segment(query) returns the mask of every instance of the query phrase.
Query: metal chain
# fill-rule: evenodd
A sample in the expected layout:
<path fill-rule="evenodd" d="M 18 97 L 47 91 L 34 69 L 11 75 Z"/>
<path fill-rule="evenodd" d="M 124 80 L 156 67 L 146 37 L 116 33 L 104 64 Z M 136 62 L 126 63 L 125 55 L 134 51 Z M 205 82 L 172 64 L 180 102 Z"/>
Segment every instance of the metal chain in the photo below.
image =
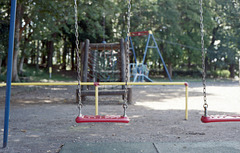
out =
<path fill-rule="evenodd" d="M 129 42 L 130 26 L 130 21 L 131 5 L 131 0 L 128 0 L 128 5 L 127 20 L 127 42 L 126 57 L 126 62 L 125 77 L 125 93 L 124 97 L 125 97 L 123 106 L 124 110 L 124 116 L 126 116 L 126 110 L 128 106 L 127 102 L 128 98 L 128 84 L 127 86 L 128 80 L 128 74 L 129 68 L 128 70 L 129 62 Z"/>
<path fill-rule="evenodd" d="M 103 10 L 104 8 L 103 15 L 103 24 L 102 22 L 103 26 L 102 28 L 104 29 L 102 29 L 103 35 L 103 43 L 105 43 L 105 32 L 106 24 L 105 26 L 106 22 L 106 20 L 105 7 L 104 9 L 105 5 L 105 0 L 103 0 Z"/>
<path fill-rule="evenodd" d="M 77 56 L 77 71 L 78 77 L 77 75 L 78 83 L 78 106 L 79 112 L 78 116 L 79 116 L 83 115 L 81 113 L 82 104 L 83 106 L 81 99 L 81 81 L 80 66 L 81 64 L 80 63 L 79 48 L 79 42 L 78 38 L 79 40 L 78 27 L 78 15 L 77 4 L 77 0 L 75 0 L 75 6 L 74 4 L 75 12 L 75 34 L 76 42 L 75 40 L 76 47 L 75 51 Z"/>
<path fill-rule="evenodd" d="M 205 55 L 204 40 L 204 31 L 203 16 L 203 4 L 202 0 L 199 0 L 200 8 L 200 20 L 201 36 L 201 43 L 202 59 L 202 77 L 203 89 L 204 103 L 203 108 L 204 106 L 204 116 L 207 116 L 207 109 L 208 107 L 206 93 L 206 74 L 205 59 Z"/>
<path fill-rule="evenodd" d="M 103 31 L 102 29 L 103 35 L 103 43 L 105 43 L 105 28 L 106 28 L 105 24 L 106 16 L 104 11 L 103 14 Z"/>

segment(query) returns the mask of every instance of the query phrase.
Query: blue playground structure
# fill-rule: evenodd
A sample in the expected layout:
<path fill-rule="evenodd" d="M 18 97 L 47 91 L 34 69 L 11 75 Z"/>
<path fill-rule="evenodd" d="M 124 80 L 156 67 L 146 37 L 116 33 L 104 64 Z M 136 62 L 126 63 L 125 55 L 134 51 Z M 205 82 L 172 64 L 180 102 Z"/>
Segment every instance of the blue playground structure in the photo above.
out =
<path fill-rule="evenodd" d="M 148 77 L 149 71 L 149 69 L 148 69 L 146 64 L 141 64 L 143 63 L 138 64 L 134 63 L 130 63 L 129 65 L 130 69 L 130 77 L 134 78 L 133 79 L 133 82 L 144 82 L 142 81 L 149 82 L 154 82 Z"/>
<path fill-rule="evenodd" d="M 169 73 L 163 58 L 157 44 L 153 34 L 152 31 L 142 31 L 140 32 L 131 32 L 129 38 L 130 46 L 129 50 L 132 50 L 135 62 L 136 63 L 130 63 L 129 68 L 130 66 L 130 77 L 134 78 L 133 79 L 133 82 L 145 82 L 143 81 L 150 82 L 154 82 L 148 77 L 149 71 L 149 69 L 148 69 L 146 64 L 144 64 L 148 49 L 152 48 L 153 49 L 157 49 L 158 53 L 163 64 L 165 70 L 167 74 L 170 81 L 172 81 L 171 77 Z M 141 63 L 137 64 L 137 59 L 136 54 L 132 40 L 132 36 L 133 38 L 135 36 L 148 36 L 147 42 L 144 53 L 143 59 Z M 149 42 L 152 37 L 154 44 L 154 46 L 150 46 Z"/>

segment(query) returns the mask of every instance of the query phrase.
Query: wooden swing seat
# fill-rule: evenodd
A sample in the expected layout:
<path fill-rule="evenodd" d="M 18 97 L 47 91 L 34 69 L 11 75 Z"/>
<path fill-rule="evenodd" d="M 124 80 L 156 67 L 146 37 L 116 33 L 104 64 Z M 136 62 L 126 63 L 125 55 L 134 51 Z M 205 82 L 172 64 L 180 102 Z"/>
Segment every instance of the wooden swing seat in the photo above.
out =
<path fill-rule="evenodd" d="M 128 117 L 113 115 L 108 115 L 104 116 L 96 115 L 97 116 L 91 115 L 82 115 L 81 117 L 79 116 L 74 120 L 78 123 L 96 122 L 109 122 L 124 123 L 129 123 L 129 121 L 130 121 Z"/>
<path fill-rule="evenodd" d="M 203 116 L 201 117 L 201 121 L 204 123 L 219 122 L 239 122 L 240 120 L 240 115 L 231 115 L 233 116 L 229 115 L 212 115 L 208 116 Z"/>

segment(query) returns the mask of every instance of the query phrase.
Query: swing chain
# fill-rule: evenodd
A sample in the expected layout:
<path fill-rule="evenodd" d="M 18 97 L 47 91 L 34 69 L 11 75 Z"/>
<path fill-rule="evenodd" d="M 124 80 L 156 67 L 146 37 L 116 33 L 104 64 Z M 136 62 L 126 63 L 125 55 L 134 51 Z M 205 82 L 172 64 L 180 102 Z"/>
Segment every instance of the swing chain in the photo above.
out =
<path fill-rule="evenodd" d="M 204 103 L 203 108 L 204 106 L 204 116 L 207 116 L 207 109 L 208 107 L 206 95 L 206 71 L 205 62 L 205 58 L 206 54 L 205 56 L 204 40 L 204 31 L 203 16 L 203 4 L 202 0 L 199 0 L 200 8 L 200 20 L 201 36 L 201 42 L 202 58 L 202 77 L 203 89 Z"/>
<path fill-rule="evenodd" d="M 79 42 L 78 38 L 79 40 L 78 27 L 78 15 L 77 4 L 77 0 L 75 0 L 75 6 L 74 4 L 75 12 L 75 33 L 76 43 L 75 41 L 76 46 L 75 53 L 76 51 L 77 59 L 77 71 L 78 77 L 77 75 L 78 83 L 78 106 L 79 112 L 78 116 L 79 116 L 83 115 L 81 113 L 82 104 L 83 105 L 81 101 L 81 81 L 80 66 L 81 64 L 80 63 L 79 48 Z"/>
<path fill-rule="evenodd" d="M 130 21 L 131 5 L 131 0 L 128 0 L 128 5 L 127 20 L 127 42 L 126 57 L 126 62 L 125 77 L 125 89 L 124 98 L 125 96 L 124 101 L 123 107 L 124 109 L 124 115 L 122 116 L 126 117 L 126 110 L 128 107 L 127 101 L 128 99 L 128 74 L 129 68 L 128 70 L 129 62 L 129 42 L 130 26 Z"/>

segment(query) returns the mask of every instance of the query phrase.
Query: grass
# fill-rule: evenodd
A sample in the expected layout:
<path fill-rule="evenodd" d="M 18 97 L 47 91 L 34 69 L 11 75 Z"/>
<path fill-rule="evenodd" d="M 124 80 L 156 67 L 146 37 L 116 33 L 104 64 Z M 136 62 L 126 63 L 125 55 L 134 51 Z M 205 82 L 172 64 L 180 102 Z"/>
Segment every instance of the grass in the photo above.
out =
<path fill-rule="evenodd" d="M 48 70 L 47 68 L 43 69 L 39 69 L 39 70 L 37 73 L 35 66 L 27 66 L 25 65 L 24 69 L 23 74 L 19 76 L 21 80 L 21 82 L 54 82 L 61 81 L 65 82 L 72 81 L 77 81 L 77 74 L 73 72 L 69 71 L 65 71 L 55 70 L 52 74 L 52 76 L 50 80 Z M 200 76 L 199 78 L 187 76 L 188 77 L 173 77 L 172 80 L 174 82 L 202 82 L 202 78 Z M 207 82 L 228 82 L 237 81 L 239 80 L 229 79 L 216 78 L 210 79 L 208 77 Z M 158 77 L 154 77 L 150 76 L 151 79 L 155 82 L 170 82 L 168 78 Z M 0 75 L 0 82 L 6 82 L 6 75 Z M 67 73 L 67 72 L 71 72 L 72 73 Z"/>
<path fill-rule="evenodd" d="M 69 76 L 64 73 L 59 72 L 55 71 L 52 74 L 51 79 L 47 69 L 48 68 L 44 69 L 39 69 L 39 71 L 36 71 L 35 67 L 25 67 L 22 75 L 19 76 L 23 83 L 24 82 L 41 82 L 54 81 L 52 82 L 59 81 L 77 81 L 73 79 L 73 76 Z"/>
<path fill-rule="evenodd" d="M 202 78 L 198 78 L 184 77 L 173 77 L 172 80 L 174 82 L 202 82 Z M 235 79 L 229 79 L 231 78 L 225 79 L 227 78 L 222 79 L 224 78 L 207 78 L 206 81 L 209 82 L 228 82 L 239 81 Z M 170 82 L 169 79 L 165 78 L 150 78 L 155 82 Z"/>

